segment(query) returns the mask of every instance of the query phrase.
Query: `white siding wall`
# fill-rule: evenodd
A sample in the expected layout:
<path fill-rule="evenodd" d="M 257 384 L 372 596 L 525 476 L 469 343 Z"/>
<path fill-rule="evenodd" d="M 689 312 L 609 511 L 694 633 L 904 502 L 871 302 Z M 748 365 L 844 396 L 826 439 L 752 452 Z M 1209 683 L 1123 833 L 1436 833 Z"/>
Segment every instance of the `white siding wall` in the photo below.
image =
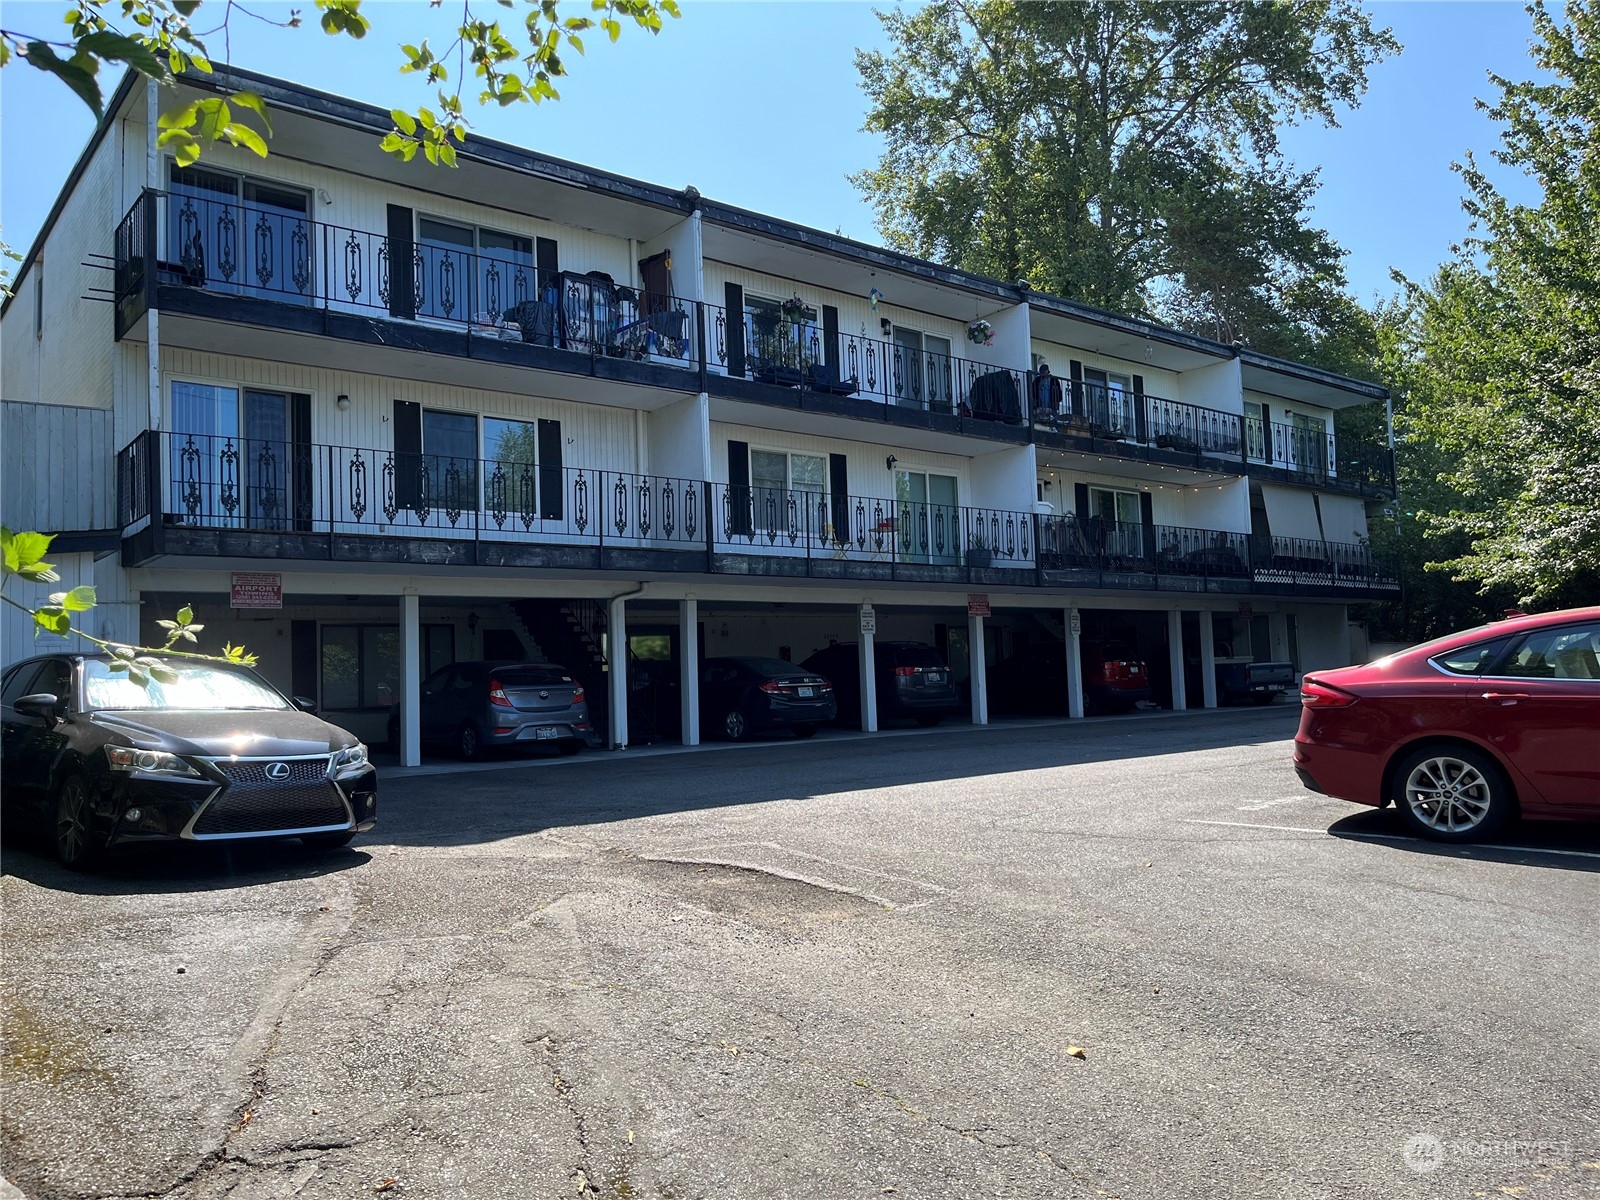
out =
<path fill-rule="evenodd" d="M 728 441 L 746 441 L 752 449 L 798 452 L 816 455 L 843 454 L 847 456 L 850 495 L 872 498 L 895 499 L 894 471 L 909 470 L 956 476 L 958 483 L 958 501 L 963 506 L 971 504 L 969 462 L 963 457 L 864 443 L 713 422 L 711 433 L 711 470 L 714 483 L 728 482 Z M 898 460 L 893 472 L 885 466 L 885 459 L 892 452 Z"/>
<path fill-rule="evenodd" d="M 0 442 L 7 448 L 0 490 L 0 519 L 11 528 L 57 532 L 112 528 L 116 505 L 114 464 L 111 446 L 111 411 L 84 407 L 5 402 L 0 405 Z"/>
<path fill-rule="evenodd" d="M 1069 362 L 1076 359 L 1088 367 L 1122 375 L 1140 375 L 1143 379 L 1146 394 L 1172 400 L 1187 400 L 1182 394 L 1179 373 L 1148 364 L 1142 364 L 1085 351 L 1034 337 L 1032 341 L 1032 353 L 1050 365 L 1052 375 L 1061 381 L 1064 390 L 1070 382 Z"/>
<path fill-rule="evenodd" d="M 164 402 L 170 429 L 170 384 L 173 378 L 310 393 L 313 444 L 383 450 L 393 449 L 392 403 L 397 399 L 420 403 L 426 408 L 454 410 L 526 421 L 542 418 L 560 420 L 566 444 L 562 459 L 567 466 L 622 471 L 638 471 L 634 411 L 619 408 L 458 387 L 169 348 L 164 354 Z M 342 413 L 335 404 L 339 393 L 350 396 L 351 408 Z"/>
<path fill-rule="evenodd" d="M 1039 479 L 1052 484 L 1045 492 L 1045 499 L 1058 515 L 1069 515 L 1075 511 L 1075 488 L 1078 483 L 1128 492 L 1148 492 L 1152 498 L 1153 521 L 1161 524 L 1248 534 L 1250 527 L 1248 481 L 1243 479 L 1220 485 L 1193 486 L 1155 483 L 1116 475 L 1056 469 L 1040 471 Z"/>
<path fill-rule="evenodd" d="M 5 400 L 108 408 L 112 405 L 113 313 L 111 304 L 86 297 L 113 284 L 110 268 L 82 264 L 108 262 L 114 248 L 118 193 L 117 138 L 108 135 L 97 147 L 59 215 L 38 259 L 14 284 L 17 294 L 0 323 L 0 379 Z M 43 285 L 42 330 L 35 336 L 36 296 L 40 277 Z"/>

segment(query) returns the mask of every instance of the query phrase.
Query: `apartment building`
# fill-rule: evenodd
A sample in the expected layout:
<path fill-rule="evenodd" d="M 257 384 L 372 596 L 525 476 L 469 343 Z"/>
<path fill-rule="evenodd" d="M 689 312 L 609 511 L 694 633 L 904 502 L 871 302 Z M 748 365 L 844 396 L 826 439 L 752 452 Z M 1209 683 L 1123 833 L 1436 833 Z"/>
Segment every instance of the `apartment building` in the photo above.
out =
<path fill-rule="evenodd" d="M 1335 436 L 1334 412 L 1388 399 L 1381 387 L 915 259 L 716 202 L 474 137 L 454 171 L 400 164 L 377 150 L 387 111 L 245 71 L 220 70 L 183 90 L 251 88 L 271 104 L 275 133 L 267 160 L 218 145 L 187 169 L 156 147 L 154 86 L 125 79 L 24 262 L 1 320 L 7 524 L 53 531 L 65 582 L 97 585 L 96 633 L 151 640 L 159 617 L 190 603 L 212 644 L 245 643 L 272 680 L 374 742 L 398 719 L 403 761 L 418 761 L 417 697 L 424 678 L 457 660 L 535 657 L 565 663 L 585 682 L 610 745 L 665 738 L 695 743 L 720 717 L 698 711 L 698 663 L 728 653 L 803 659 L 832 641 L 858 641 L 866 678 L 877 639 L 913 639 L 936 644 L 970 694 L 973 721 L 989 719 L 988 665 L 1017 656 L 1065 659 L 1063 709 L 1082 716 L 1084 646 L 1117 643 L 1148 662 L 1158 704 L 1215 704 L 1215 659 L 1291 659 L 1301 671 L 1350 661 L 1349 604 L 1393 594 L 1394 576 L 1366 549 L 1367 505 L 1393 499 L 1389 449 Z M 3 651 L 8 662 L 39 643 L 8 614 Z"/>

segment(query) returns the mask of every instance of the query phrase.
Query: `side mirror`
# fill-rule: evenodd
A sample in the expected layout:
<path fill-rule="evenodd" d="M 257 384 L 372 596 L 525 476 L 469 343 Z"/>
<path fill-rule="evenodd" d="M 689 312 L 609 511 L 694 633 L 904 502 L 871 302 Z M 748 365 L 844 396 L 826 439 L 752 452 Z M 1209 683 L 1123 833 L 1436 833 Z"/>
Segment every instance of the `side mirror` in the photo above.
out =
<path fill-rule="evenodd" d="M 63 716 L 64 702 L 53 693 L 35 693 L 19 697 L 11 704 L 15 712 L 42 719 L 52 726 Z"/>
<path fill-rule="evenodd" d="M 297 709 L 314 715 L 318 713 L 318 706 L 315 700 L 302 696 L 294 696 L 291 701 Z"/>

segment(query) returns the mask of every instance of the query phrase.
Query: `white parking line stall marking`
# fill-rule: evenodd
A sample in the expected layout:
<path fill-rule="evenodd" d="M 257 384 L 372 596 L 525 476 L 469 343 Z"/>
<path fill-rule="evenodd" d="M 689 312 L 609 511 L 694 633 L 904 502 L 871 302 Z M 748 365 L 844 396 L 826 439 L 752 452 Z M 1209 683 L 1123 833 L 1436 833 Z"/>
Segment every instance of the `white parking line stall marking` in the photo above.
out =
<path fill-rule="evenodd" d="M 1342 836 L 1351 840 L 1382 840 L 1423 844 L 1442 848 L 1452 848 L 1464 851 L 1487 850 L 1511 853 L 1539 854 L 1600 860 L 1600 852 L 1482 843 L 1444 843 L 1403 835 L 1352 831 Z M 1232 821 L 1196 819 L 1185 819 L 1185 823 L 1324 835 L 1331 837 L 1336 836 L 1327 828 L 1299 827 Z"/>

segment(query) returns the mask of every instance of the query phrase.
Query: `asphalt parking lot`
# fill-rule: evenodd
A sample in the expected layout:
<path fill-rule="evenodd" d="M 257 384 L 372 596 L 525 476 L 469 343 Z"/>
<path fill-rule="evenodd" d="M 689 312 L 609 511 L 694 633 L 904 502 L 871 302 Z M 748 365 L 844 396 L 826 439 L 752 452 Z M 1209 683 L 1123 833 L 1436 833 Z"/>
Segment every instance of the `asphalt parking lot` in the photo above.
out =
<path fill-rule="evenodd" d="M 396 772 L 383 784 L 380 828 L 344 852 L 313 854 L 290 844 L 141 856 L 91 878 L 68 875 L 25 847 L 5 850 L 1 1171 L 32 1197 L 504 1197 L 1162 1197 L 1600 1197 L 1600 828 L 1522 827 L 1480 848 L 1439 848 L 1404 837 L 1393 819 L 1301 790 L 1287 761 L 1295 710 L 1283 708 L 762 743 L 685 753 L 589 754 L 459 773 Z"/>

